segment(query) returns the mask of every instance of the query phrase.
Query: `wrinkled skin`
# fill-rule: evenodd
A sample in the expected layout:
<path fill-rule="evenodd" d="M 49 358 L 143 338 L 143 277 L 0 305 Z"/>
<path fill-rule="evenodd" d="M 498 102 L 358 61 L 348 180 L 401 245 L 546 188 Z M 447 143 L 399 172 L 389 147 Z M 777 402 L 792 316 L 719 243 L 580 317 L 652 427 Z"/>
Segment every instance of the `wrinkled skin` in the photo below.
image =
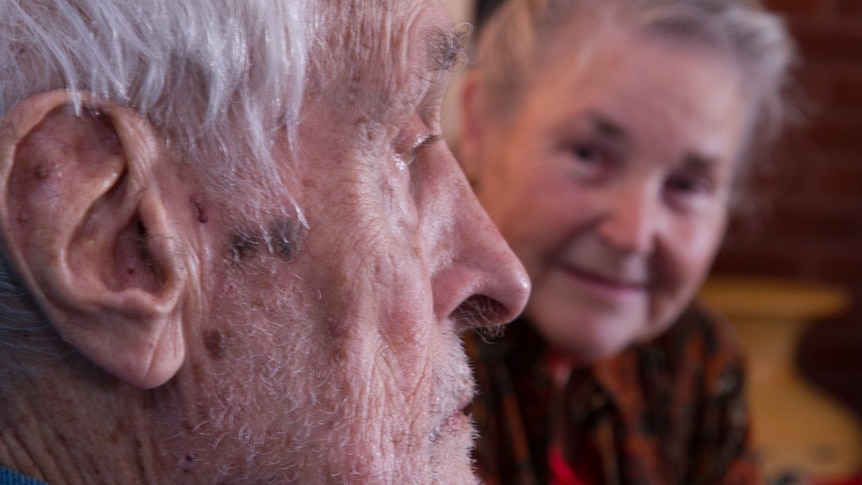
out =
<path fill-rule="evenodd" d="M 203 278 L 201 308 L 209 309 L 200 323 L 206 346 L 193 354 L 206 357 L 188 367 L 194 371 L 180 377 L 179 388 L 223 389 L 204 419 L 183 417 L 192 422 L 202 451 L 216 438 L 229 466 L 221 475 L 229 480 L 263 477 L 307 483 L 474 483 L 469 457 L 473 428 L 461 411 L 474 394 L 471 374 L 458 337 L 467 328 L 510 320 L 523 308 L 528 290 L 526 274 L 472 194 L 456 162 L 439 135 L 439 111 L 447 77 L 428 60 L 432 32 L 451 30 L 450 21 L 436 0 L 399 4 L 410 21 L 390 44 L 380 41 L 378 56 L 398 59 L 393 68 L 402 70 L 394 80 L 381 78 L 377 56 L 356 69 L 357 98 L 344 100 L 324 89 L 309 92 L 300 129 L 302 161 L 286 163 L 290 187 L 310 226 L 297 255 L 289 261 L 267 252 L 250 255 L 238 265 L 217 260 L 224 252 L 213 247 L 216 260 L 203 265 L 214 269 Z M 463 303 L 476 295 L 495 301 L 484 315 L 460 316 Z M 383 95 L 374 92 L 378 86 L 391 91 Z M 233 430 L 219 437 L 225 423 Z"/>
<path fill-rule="evenodd" d="M 82 117 L 69 108 L 69 93 L 62 89 L 22 104 L 0 128 L 4 198 L 0 203 L 5 239 L 22 275 L 63 340 L 52 334 L 48 346 L 63 356 L 33 363 L 40 377 L 0 383 L 0 464 L 53 483 L 369 483 L 463 484 L 476 482 L 469 459 L 473 428 L 462 411 L 475 391 L 459 334 L 513 319 L 524 307 L 529 289 L 526 273 L 476 199 L 442 138 L 438 119 L 449 66 L 451 21 L 437 0 L 398 1 L 389 6 L 364 1 L 361 12 L 348 12 L 350 35 L 340 25 L 312 51 L 312 57 L 331 61 L 311 69 L 295 145 L 281 135 L 273 150 L 282 164 L 280 181 L 254 179 L 253 169 L 243 175 L 270 189 L 225 194 L 204 185 L 192 165 L 173 160 L 169 144 L 144 116 L 127 107 L 89 97 Z M 43 262 L 70 261 L 77 272 Z M 59 235 L 69 235 L 69 247 L 55 248 Z"/>

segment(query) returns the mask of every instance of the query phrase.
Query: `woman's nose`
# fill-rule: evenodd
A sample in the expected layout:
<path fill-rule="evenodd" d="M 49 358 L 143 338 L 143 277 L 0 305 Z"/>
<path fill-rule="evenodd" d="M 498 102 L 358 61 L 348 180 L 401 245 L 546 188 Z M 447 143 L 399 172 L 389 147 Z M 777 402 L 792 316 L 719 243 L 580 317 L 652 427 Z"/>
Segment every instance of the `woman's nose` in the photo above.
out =
<path fill-rule="evenodd" d="M 661 222 L 661 204 L 659 190 L 644 182 L 621 185 L 615 190 L 608 193 L 604 210 L 599 223 L 599 232 L 605 243 L 622 253 L 649 254 L 654 251 Z"/>

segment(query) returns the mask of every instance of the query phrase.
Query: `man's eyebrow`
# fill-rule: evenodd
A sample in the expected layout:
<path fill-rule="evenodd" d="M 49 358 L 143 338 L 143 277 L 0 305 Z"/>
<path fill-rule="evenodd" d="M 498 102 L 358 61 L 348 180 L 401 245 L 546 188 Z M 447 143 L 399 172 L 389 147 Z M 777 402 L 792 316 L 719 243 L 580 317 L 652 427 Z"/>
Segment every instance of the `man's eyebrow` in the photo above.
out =
<path fill-rule="evenodd" d="M 439 28 L 434 28 L 429 32 L 428 39 L 429 69 L 433 72 L 450 72 L 465 60 L 464 38 L 470 33 L 467 31 L 461 32 Z"/>
<path fill-rule="evenodd" d="M 448 86 L 451 73 L 461 64 L 466 62 L 466 50 L 464 46 L 464 39 L 470 33 L 467 31 L 459 32 L 451 29 L 435 28 L 429 31 L 426 37 L 427 53 L 427 80 L 430 84 L 430 91 L 445 90 Z"/>

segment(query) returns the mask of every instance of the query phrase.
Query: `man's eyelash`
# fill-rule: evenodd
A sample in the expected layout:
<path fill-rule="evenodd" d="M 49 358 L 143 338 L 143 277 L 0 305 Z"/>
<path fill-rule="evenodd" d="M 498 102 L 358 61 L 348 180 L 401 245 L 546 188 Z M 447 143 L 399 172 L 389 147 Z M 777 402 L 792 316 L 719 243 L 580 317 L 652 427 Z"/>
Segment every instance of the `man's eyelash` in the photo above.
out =
<path fill-rule="evenodd" d="M 410 147 L 408 151 L 403 154 L 396 155 L 396 164 L 399 169 L 405 169 L 412 164 L 418 152 L 430 147 L 443 139 L 442 135 L 436 134 L 430 134 L 423 138 L 417 139 L 415 143 Z"/>
<path fill-rule="evenodd" d="M 442 135 L 438 134 L 431 134 L 426 137 L 417 143 L 414 149 L 419 150 L 429 147 L 435 144 L 443 139 Z"/>

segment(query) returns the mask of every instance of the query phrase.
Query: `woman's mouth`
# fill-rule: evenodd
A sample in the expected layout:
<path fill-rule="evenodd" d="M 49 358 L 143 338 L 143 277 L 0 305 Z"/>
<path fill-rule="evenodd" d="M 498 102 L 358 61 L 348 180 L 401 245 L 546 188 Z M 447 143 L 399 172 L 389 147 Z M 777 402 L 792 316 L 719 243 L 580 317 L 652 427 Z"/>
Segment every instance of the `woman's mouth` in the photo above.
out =
<path fill-rule="evenodd" d="M 624 275 L 612 275 L 587 269 L 574 265 L 562 263 L 561 267 L 564 273 L 579 284 L 587 288 L 592 291 L 608 297 L 619 298 L 638 296 L 644 293 L 647 289 L 646 278 L 641 278 L 631 277 Z"/>

